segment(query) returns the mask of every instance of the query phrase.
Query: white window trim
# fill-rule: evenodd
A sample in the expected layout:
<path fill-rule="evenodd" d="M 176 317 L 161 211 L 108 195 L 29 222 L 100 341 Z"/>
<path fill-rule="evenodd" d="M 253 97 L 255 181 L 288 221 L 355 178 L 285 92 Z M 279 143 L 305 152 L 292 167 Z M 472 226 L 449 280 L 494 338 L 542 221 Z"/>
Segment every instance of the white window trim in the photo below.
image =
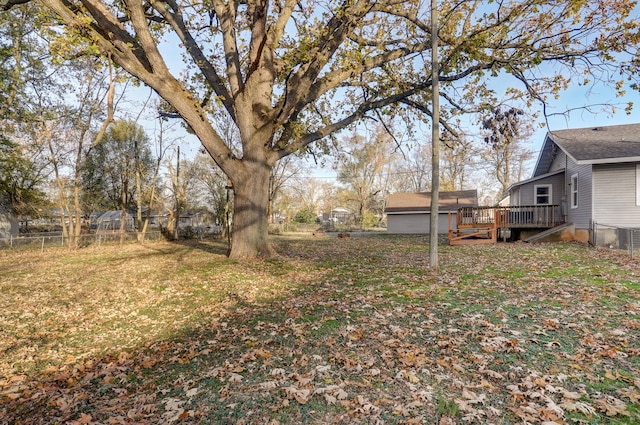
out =
<path fill-rule="evenodd" d="M 537 205 L 552 205 L 552 185 L 550 184 L 541 184 L 539 185 L 534 185 L 534 204 Z M 538 188 L 541 188 L 544 187 L 548 188 L 548 202 L 546 203 L 538 203 Z"/>
<path fill-rule="evenodd" d="M 572 209 L 574 209 L 578 208 L 579 203 L 578 194 L 579 189 L 578 178 L 578 174 L 574 174 L 571 176 L 570 197 L 570 205 Z M 574 197 L 575 194 L 575 199 Z"/>

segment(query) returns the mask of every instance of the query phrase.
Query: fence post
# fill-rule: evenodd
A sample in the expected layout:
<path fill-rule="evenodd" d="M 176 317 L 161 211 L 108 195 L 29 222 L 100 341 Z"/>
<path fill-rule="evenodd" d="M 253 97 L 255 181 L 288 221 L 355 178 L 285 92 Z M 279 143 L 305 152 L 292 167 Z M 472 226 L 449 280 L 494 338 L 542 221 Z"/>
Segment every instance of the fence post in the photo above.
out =
<path fill-rule="evenodd" d="M 42 240 L 41 252 L 45 252 L 44 251 L 45 238 L 43 235 Z"/>

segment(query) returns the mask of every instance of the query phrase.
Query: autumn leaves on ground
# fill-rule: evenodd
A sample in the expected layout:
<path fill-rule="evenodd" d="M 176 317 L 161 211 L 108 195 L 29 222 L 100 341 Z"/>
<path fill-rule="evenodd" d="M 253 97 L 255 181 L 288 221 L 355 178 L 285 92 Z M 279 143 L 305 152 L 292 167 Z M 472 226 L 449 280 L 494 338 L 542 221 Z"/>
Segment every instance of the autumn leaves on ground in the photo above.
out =
<path fill-rule="evenodd" d="M 273 242 L 281 256 L 274 260 L 239 263 L 224 258 L 224 247 L 218 242 L 116 246 L 76 251 L 0 252 L 0 424 L 279 424 L 294 423 L 559 424 L 640 423 L 640 261 L 621 253 L 575 244 L 538 245 L 520 244 L 474 247 L 440 247 L 441 268 L 437 274 L 428 268 L 428 249 L 423 238 L 378 235 L 345 239 L 312 236 L 280 237 Z"/>

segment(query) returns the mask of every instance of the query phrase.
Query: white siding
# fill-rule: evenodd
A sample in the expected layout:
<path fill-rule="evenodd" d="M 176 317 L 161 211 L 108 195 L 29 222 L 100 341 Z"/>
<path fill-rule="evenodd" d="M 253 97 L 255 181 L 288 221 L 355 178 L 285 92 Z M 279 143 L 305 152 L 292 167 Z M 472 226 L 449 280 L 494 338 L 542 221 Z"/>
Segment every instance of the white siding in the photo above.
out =
<path fill-rule="evenodd" d="M 615 226 L 640 228 L 640 208 L 637 204 L 636 199 L 637 166 L 633 163 L 622 164 L 594 165 L 593 176 L 593 193 L 594 199 L 593 218 L 596 223 Z"/>
<path fill-rule="evenodd" d="M 430 214 L 426 213 L 415 213 L 411 214 L 387 214 L 387 232 L 394 234 L 428 234 L 430 231 Z M 448 234 L 448 213 L 439 213 L 438 234 Z M 452 213 L 452 227 L 455 228 L 455 219 L 456 215 Z"/>

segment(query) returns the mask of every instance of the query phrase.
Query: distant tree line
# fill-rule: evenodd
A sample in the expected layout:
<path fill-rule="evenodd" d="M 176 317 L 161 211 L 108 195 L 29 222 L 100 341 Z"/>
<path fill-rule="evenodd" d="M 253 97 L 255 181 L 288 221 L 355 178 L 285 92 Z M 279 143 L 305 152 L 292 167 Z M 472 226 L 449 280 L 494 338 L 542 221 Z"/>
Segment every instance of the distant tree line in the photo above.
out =
<path fill-rule="evenodd" d="M 84 216 L 95 208 L 111 207 L 134 211 L 142 238 L 146 227 L 141 213 L 144 209 L 166 208 L 175 224 L 183 210 L 203 205 L 194 196 L 208 199 L 206 210 L 233 227 L 229 256 L 237 259 L 274 255 L 268 236 L 269 218 L 294 216 L 296 211 L 320 211 L 310 203 L 327 202 L 320 210 L 348 204 L 361 227 L 377 219 L 387 193 L 398 190 L 429 190 L 428 156 L 434 157 L 420 138 L 435 119 L 442 128 L 442 189 L 496 187 L 494 199 L 524 172 L 529 153 L 525 145 L 531 119 L 523 112 L 533 105 L 545 107 L 571 85 L 602 86 L 619 95 L 638 88 L 638 21 L 634 15 L 635 2 L 534 0 L 487 2 L 444 1 L 430 2 L 365 1 L 257 1 L 198 3 L 181 1 L 128 2 L 124 1 L 0 0 L 0 134 L 2 171 L 0 189 L 19 215 L 32 218 L 55 206 L 67 216 L 60 221 L 70 247 L 77 246 Z M 321 162 L 331 157 L 338 179 L 321 195 L 308 183 L 294 187 L 297 156 L 309 155 Z M 172 127 L 195 134 L 211 162 L 180 155 L 179 137 Z M 144 84 L 158 96 L 143 104 L 132 103 L 128 88 Z M 143 135 L 138 128 L 143 113 L 158 119 L 156 134 Z M 431 90 L 437 80 L 440 87 L 436 100 Z M 429 106 L 442 99 L 437 115 Z"/>

